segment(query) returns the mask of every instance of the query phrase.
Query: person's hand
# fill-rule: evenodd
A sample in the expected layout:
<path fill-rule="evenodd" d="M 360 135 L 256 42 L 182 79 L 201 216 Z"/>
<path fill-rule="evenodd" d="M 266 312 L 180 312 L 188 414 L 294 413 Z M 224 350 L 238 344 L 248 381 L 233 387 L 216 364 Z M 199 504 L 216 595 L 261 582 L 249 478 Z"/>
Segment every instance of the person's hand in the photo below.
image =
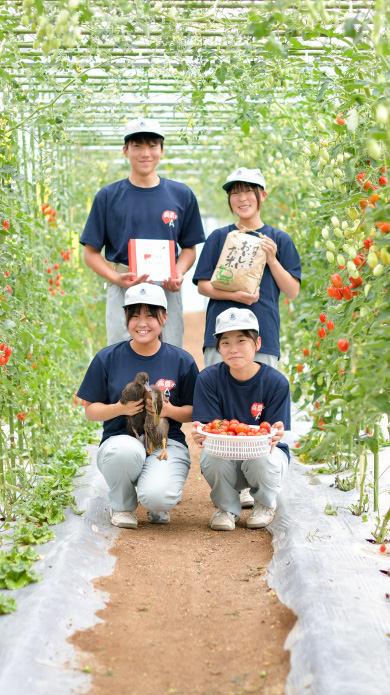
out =
<path fill-rule="evenodd" d="M 141 283 L 147 282 L 151 283 L 152 279 L 148 280 L 149 276 L 148 274 L 144 274 L 138 277 L 137 278 L 133 272 L 118 274 L 115 283 L 119 286 L 128 289 L 128 288 Z"/>
<path fill-rule="evenodd" d="M 261 248 L 265 251 L 266 255 L 266 261 L 268 265 L 272 264 L 276 258 L 277 248 L 277 244 L 270 238 L 264 235 L 261 239 Z"/>
<path fill-rule="evenodd" d="M 234 294 L 234 301 L 244 304 L 249 306 L 259 300 L 259 293 L 260 289 L 258 286 L 256 290 L 253 294 L 243 291 L 237 291 L 230 294 Z"/>
<path fill-rule="evenodd" d="M 279 421 L 280 422 L 277 422 L 272 425 L 272 429 L 276 431 L 273 436 L 271 440 L 271 446 L 270 453 L 272 453 L 275 448 L 277 444 L 282 438 L 284 434 L 284 426 L 283 422 Z"/>
<path fill-rule="evenodd" d="M 169 278 L 162 283 L 163 290 L 167 290 L 172 292 L 176 292 L 180 291 L 182 283 L 184 278 L 183 274 L 179 271 L 177 271 L 177 276 L 175 279 Z"/>
<path fill-rule="evenodd" d="M 203 442 L 206 436 L 202 434 L 197 431 L 197 427 L 202 425 L 202 423 L 197 421 L 196 421 L 191 424 L 193 424 L 193 428 L 191 432 L 192 437 L 194 441 L 197 445 L 198 447 L 203 448 Z"/>
<path fill-rule="evenodd" d="M 120 406 L 122 411 L 122 415 L 132 416 L 137 414 L 143 411 L 145 406 L 143 398 L 137 401 L 129 401 L 125 404 L 122 404 L 119 400 L 118 403 Z"/>

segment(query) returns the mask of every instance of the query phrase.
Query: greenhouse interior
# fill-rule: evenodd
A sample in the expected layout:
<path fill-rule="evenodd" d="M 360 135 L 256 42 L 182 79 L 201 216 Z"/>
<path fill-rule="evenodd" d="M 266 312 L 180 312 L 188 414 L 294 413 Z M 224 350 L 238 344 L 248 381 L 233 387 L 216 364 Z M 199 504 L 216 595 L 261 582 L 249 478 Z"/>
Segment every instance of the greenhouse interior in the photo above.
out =
<path fill-rule="evenodd" d="M 0 691 L 6 695 L 76 695 L 80 694 L 177 695 L 361 695 L 390 692 L 390 9 L 388 0 L 3 0 L 0 11 Z M 162 477 L 170 475 L 170 459 L 187 461 L 184 478 L 170 506 L 148 504 L 146 467 L 129 476 L 133 503 L 114 505 L 118 487 L 102 459 L 117 435 L 134 447 L 126 465 L 134 472 L 137 446 Z M 230 268 L 227 248 L 232 239 L 247 239 L 263 262 L 252 289 L 227 290 Z M 157 281 L 128 280 L 141 238 L 149 242 L 145 262 L 169 241 L 171 271 Z M 283 457 L 273 502 L 247 461 L 274 460 Z M 232 450 L 236 478 L 227 484 L 235 503 L 226 503 L 208 466 L 222 472 Z M 154 382 L 126 404 L 121 390 L 143 370 L 143 358 Z M 114 310 L 108 299 L 117 289 L 117 306 L 125 337 L 110 339 L 109 326 Z M 245 420 L 242 381 L 262 383 Z M 142 435 L 129 425 L 136 399 L 142 399 Z M 167 421 L 164 443 L 157 446 L 147 427 L 148 414 L 156 430 Z M 230 439 L 221 455 L 206 447 Z M 258 452 L 262 436 L 268 453 L 245 456 L 242 451 Z M 108 229 L 126 251 L 115 253 Z M 245 347 L 231 346 L 243 329 Z M 243 252 L 234 268 L 246 269 Z"/>

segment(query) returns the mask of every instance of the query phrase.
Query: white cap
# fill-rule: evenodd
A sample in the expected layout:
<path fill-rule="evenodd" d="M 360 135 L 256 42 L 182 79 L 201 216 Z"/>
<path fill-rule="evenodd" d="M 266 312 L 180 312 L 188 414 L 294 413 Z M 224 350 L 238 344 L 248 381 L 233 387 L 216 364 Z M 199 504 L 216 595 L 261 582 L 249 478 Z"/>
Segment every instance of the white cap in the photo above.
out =
<path fill-rule="evenodd" d="M 125 296 L 123 308 L 125 308 L 130 305 L 138 304 L 153 305 L 160 306 L 167 310 L 167 301 L 165 293 L 162 287 L 148 283 L 139 283 L 127 289 Z"/>
<path fill-rule="evenodd" d="M 233 183 L 237 181 L 256 184 L 260 186 L 265 190 L 266 188 L 266 183 L 263 175 L 259 169 L 250 169 L 245 167 L 241 167 L 231 173 L 227 178 L 225 184 L 222 185 L 223 189 L 227 191 Z"/>
<path fill-rule="evenodd" d="M 233 307 L 224 311 L 217 316 L 214 337 L 226 332 L 238 330 L 254 330 L 259 332 L 259 326 L 258 319 L 252 311 L 248 309 L 237 309 Z"/>
<path fill-rule="evenodd" d="M 152 133 L 164 138 L 164 135 L 158 120 L 154 119 L 140 117 L 136 119 L 128 121 L 126 124 L 124 134 L 124 142 L 126 143 L 129 137 L 138 133 Z"/>

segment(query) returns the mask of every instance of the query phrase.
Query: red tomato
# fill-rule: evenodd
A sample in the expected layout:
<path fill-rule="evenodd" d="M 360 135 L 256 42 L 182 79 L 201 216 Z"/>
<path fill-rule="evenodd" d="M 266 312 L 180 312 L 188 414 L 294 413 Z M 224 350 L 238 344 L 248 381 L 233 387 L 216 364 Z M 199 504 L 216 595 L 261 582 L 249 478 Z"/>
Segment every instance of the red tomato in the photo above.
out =
<path fill-rule="evenodd" d="M 326 319 L 326 314 L 324 313 L 320 313 L 319 318 L 319 319 L 321 323 L 325 323 Z"/>
<path fill-rule="evenodd" d="M 325 338 L 326 333 L 324 328 L 322 327 L 318 329 L 318 334 L 321 339 Z"/>
<path fill-rule="evenodd" d="M 363 241 L 363 243 L 364 247 L 368 250 L 373 243 L 374 243 L 372 239 L 370 238 L 368 238 Z"/>
<path fill-rule="evenodd" d="M 239 424 L 239 421 L 235 419 L 233 419 L 229 421 L 229 426 L 230 428 L 234 426 Z"/>
<path fill-rule="evenodd" d="M 222 421 L 220 419 L 216 419 L 211 422 L 211 427 L 214 429 L 220 428 Z"/>
<path fill-rule="evenodd" d="M 350 301 L 352 298 L 352 293 L 350 288 L 348 287 L 343 287 L 342 290 L 343 296 L 345 300 Z"/>
<path fill-rule="evenodd" d="M 271 426 L 269 422 L 265 421 L 264 421 L 260 423 L 260 429 L 264 429 L 265 430 L 269 433 L 271 430 Z"/>
<path fill-rule="evenodd" d="M 343 282 L 341 277 L 339 274 L 335 273 L 336 274 L 332 274 L 330 279 L 332 284 L 335 288 L 340 288 L 343 286 Z"/>
<path fill-rule="evenodd" d="M 328 297 L 329 296 L 331 298 L 335 298 L 336 288 L 332 285 L 327 288 Z"/>
<path fill-rule="evenodd" d="M 335 289 L 335 295 L 334 297 L 336 301 L 339 301 L 343 299 L 343 296 L 342 289 L 338 288 L 339 289 Z"/>
<path fill-rule="evenodd" d="M 206 433 L 210 433 L 211 432 L 211 428 L 206 426 L 202 428 L 202 432 Z"/>
<path fill-rule="evenodd" d="M 222 422 L 222 426 L 229 426 L 230 422 L 229 424 L 229 420 L 224 419 Z"/>
<path fill-rule="evenodd" d="M 239 423 L 239 424 L 235 426 L 236 435 L 237 434 L 247 433 L 249 428 L 245 423 Z"/>
<path fill-rule="evenodd" d="M 309 354 L 309 348 L 305 347 L 302 351 L 304 356 L 308 356 Z"/>
<path fill-rule="evenodd" d="M 297 370 L 300 374 L 302 372 L 304 367 L 303 364 L 299 363 L 298 365 L 297 363 Z"/>
<path fill-rule="evenodd" d="M 212 434 L 222 434 L 222 433 L 220 429 L 211 429 L 210 432 Z"/>
<path fill-rule="evenodd" d="M 254 432 L 252 431 L 248 431 L 247 435 L 245 436 L 251 437 L 256 436 Z"/>
<path fill-rule="evenodd" d="M 229 436 L 236 436 L 236 433 L 234 431 L 230 430 L 229 430 L 225 433 Z"/>
<path fill-rule="evenodd" d="M 334 322 L 330 320 L 328 321 L 327 321 L 326 325 L 328 330 L 330 331 L 334 330 Z"/>
<path fill-rule="evenodd" d="M 359 277 L 355 278 L 351 277 L 349 278 L 350 282 L 353 287 L 357 287 L 363 284 L 363 281 L 360 275 Z"/>
<path fill-rule="evenodd" d="M 354 264 L 358 267 L 363 267 L 366 263 L 365 257 L 363 253 L 359 253 L 353 260 Z"/>
<path fill-rule="evenodd" d="M 346 352 L 349 348 L 349 342 L 345 339 L 340 338 L 337 343 L 337 345 L 340 351 L 342 352 Z"/>

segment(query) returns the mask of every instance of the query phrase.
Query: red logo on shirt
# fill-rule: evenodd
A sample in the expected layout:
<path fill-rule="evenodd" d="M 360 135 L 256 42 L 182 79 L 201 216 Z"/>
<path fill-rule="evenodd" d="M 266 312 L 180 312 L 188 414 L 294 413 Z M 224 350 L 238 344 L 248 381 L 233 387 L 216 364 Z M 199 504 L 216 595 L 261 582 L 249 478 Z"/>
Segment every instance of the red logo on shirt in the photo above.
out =
<path fill-rule="evenodd" d="M 264 404 L 262 403 L 253 403 L 251 407 L 251 413 L 253 417 L 257 420 L 259 419 L 262 412 L 264 408 Z"/>
<path fill-rule="evenodd" d="M 152 255 L 150 254 L 144 254 L 144 260 L 146 260 L 152 257 Z"/>
<path fill-rule="evenodd" d="M 156 384 L 161 390 L 166 391 L 166 390 L 170 391 L 176 385 L 174 381 L 173 380 L 165 379 L 159 379 L 156 383 Z"/>
<path fill-rule="evenodd" d="M 174 226 L 174 222 L 177 218 L 178 217 L 176 212 L 168 210 L 165 210 L 162 215 L 162 219 L 165 224 L 169 224 L 170 226 Z"/>

